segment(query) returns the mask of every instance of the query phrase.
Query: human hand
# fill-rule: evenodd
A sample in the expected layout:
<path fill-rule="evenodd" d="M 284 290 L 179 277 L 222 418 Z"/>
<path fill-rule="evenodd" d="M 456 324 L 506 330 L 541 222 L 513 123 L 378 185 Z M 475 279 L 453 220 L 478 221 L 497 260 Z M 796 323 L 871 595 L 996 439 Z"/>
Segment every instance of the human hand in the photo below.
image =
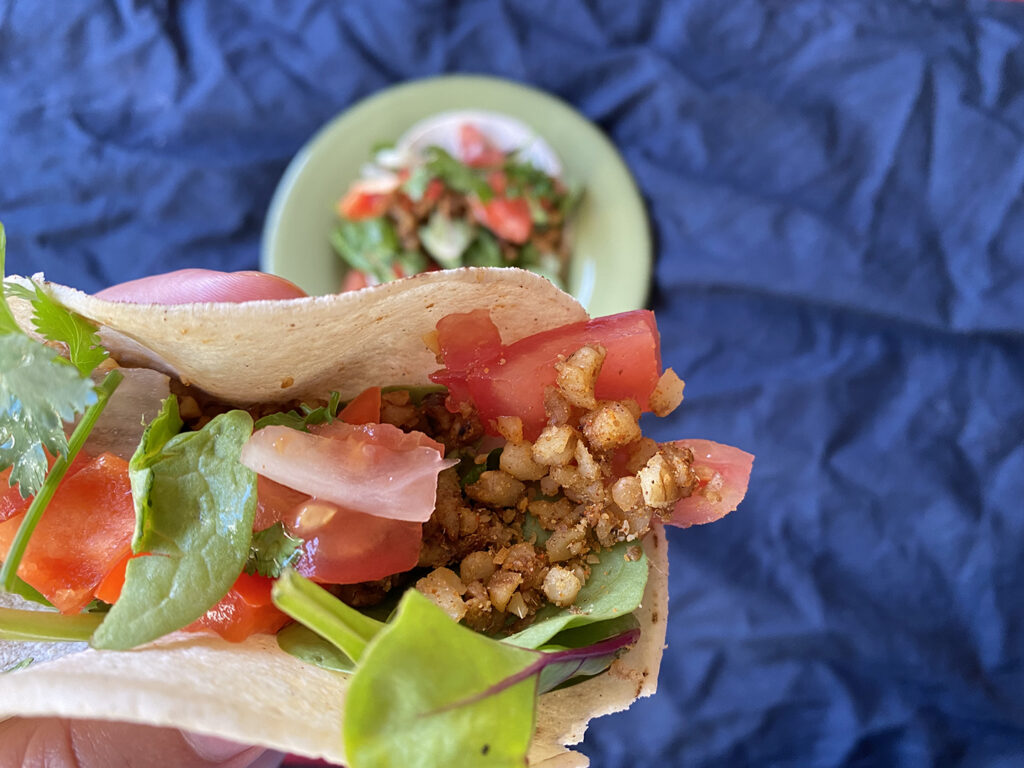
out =
<path fill-rule="evenodd" d="M 181 768 L 276 768 L 284 758 L 282 754 L 211 737 L 187 733 L 174 729 L 98 720 L 77 720 L 58 718 L 12 718 L 0 723 L 0 766 L 19 765 L 29 768 L 98 768 L 116 765 L 141 767 L 163 765 Z M 228 273 L 196 269 L 187 269 L 123 283 L 98 292 L 97 297 L 115 301 L 166 304 L 199 301 L 239 302 L 260 299 L 284 299 L 304 296 L 304 291 L 284 279 L 256 272 Z"/>

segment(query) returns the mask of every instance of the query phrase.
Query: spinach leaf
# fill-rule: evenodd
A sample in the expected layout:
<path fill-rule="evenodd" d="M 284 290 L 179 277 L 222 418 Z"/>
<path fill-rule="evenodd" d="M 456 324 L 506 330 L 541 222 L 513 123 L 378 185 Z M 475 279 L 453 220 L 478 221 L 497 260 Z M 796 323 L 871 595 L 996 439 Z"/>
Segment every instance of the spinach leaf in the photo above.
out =
<path fill-rule="evenodd" d="M 285 652 L 315 666 L 336 671 L 350 673 L 355 671 L 356 665 L 349 657 L 332 643 L 300 623 L 294 623 L 281 630 L 276 637 L 278 645 Z"/>
<path fill-rule="evenodd" d="M 243 569 L 248 574 L 274 578 L 278 578 L 283 570 L 297 560 L 301 553 L 299 548 L 303 543 L 301 539 L 289 535 L 280 520 L 269 527 L 254 533 L 248 558 Z"/>
<path fill-rule="evenodd" d="M 454 268 L 462 265 L 462 256 L 468 247 L 473 237 L 473 228 L 466 220 L 449 218 L 439 211 L 434 211 L 427 224 L 419 229 L 420 242 L 429 254 L 444 268 Z"/>
<path fill-rule="evenodd" d="M 346 716 L 343 726 L 346 754 L 352 768 L 383 768 L 397 765 L 440 766 L 523 766 L 533 731 L 537 685 L 534 675 L 505 685 L 509 679 L 522 673 L 538 659 L 539 654 L 496 642 L 454 623 L 441 609 L 415 590 L 407 591 L 394 618 L 370 643 L 352 680 L 346 699 Z"/>
<path fill-rule="evenodd" d="M 121 596 L 91 639 L 95 648 L 128 649 L 175 631 L 197 619 L 226 594 L 244 566 L 249 552 L 256 501 L 256 473 L 239 463 L 240 450 L 252 432 L 252 418 L 240 409 L 218 415 L 201 430 L 170 436 L 177 414 L 170 398 L 161 414 L 151 424 L 129 465 L 138 521 L 132 551 L 151 555 L 130 559 Z"/>
<path fill-rule="evenodd" d="M 489 267 L 507 266 L 502 255 L 497 240 L 487 231 L 478 228 L 477 235 L 464 254 L 463 262 L 466 266 Z"/>
<path fill-rule="evenodd" d="M 550 605 L 540 610 L 533 624 L 521 631 L 504 639 L 507 643 L 526 648 L 535 648 L 539 647 L 564 630 L 611 619 L 632 613 L 640 604 L 648 576 L 648 562 L 645 554 L 636 560 L 628 560 L 627 553 L 630 548 L 638 545 L 628 542 L 623 542 L 599 553 L 600 562 L 593 565 L 590 577 L 580 592 L 574 605 L 569 608 L 560 608 Z"/>

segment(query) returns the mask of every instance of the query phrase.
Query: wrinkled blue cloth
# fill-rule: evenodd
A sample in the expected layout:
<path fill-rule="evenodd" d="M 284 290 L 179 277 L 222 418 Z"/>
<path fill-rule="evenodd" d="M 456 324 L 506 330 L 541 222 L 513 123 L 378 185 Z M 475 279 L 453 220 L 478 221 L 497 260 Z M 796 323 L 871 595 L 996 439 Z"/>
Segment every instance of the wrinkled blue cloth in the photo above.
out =
<path fill-rule="evenodd" d="M 665 360 L 688 380 L 684 407 L 654 429 L 656 437 L 697 436 L 742 446 L 758 454 L 749 495 L 739 511 L 713 526 L 672 532 L 670 639 L 657 696 L 593 725 L 583 746 L 596 766 L 980 766 L 1024 764 L 1024 134 L 1024 5 L 996 2 L 708 0 L 704 2 L 501 2 L 130 2 L 0 3 L 0 218 L 8 228 L 8 272 L 41 271 L 89 291 L 126 279 L 188 265 L 234 270 L 256 267 L 261 224 L 274 187 L 290 157 L 324 121 L 362 97 L 401 80 L 454 71 L 492 73 L 533 84 L 567 99 L 608 133 L 628 161 L 648 204 L 658 254 L 651 302 L 661 320 Z"/>

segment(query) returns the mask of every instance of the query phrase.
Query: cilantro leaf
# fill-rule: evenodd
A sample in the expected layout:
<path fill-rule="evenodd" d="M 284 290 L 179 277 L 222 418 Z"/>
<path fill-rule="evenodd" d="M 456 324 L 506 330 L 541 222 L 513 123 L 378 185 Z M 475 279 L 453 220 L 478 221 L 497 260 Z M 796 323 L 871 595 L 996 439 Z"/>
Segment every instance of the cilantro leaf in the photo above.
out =
<path fill-rule="evenodd" d="M 528 162 L 510 160 L 505 163 L 504 170 L 507 180 L 509 196 L 519 196 L 554 199 L 559 196 L 553 177 Z"/>
<path fill-rule="evenodd" d="M 493 191 L 489 185 L 478 172 L 456 159 L 442 148 L 435 146 L 426 148 L 425 154 L 426 158 L 425 167 L 430 174 L 439 179 L 448 187 L 464 194 L 473 194 L 486 204 L 493 196 Z"/>
<path fill-rule="evenodd" d="M 299 547 L 303 544 L 302 540 L 287 533 L 282 523 L 278 521 L 269 527 L 254 533 L 250 547 L 249 555 L 244 567 L 245 573 L 272 578 L 278 578 L 283 570 L 294 563 L 301 554 Z"/>
<path fill-rule="evenodd" d="M 332 391 L 327 405 L 314 408 L 306 404 L 300 405 L 301 411 L 292 410 L 270 414 L 259 419 L 255 422 L 254 431 L 269 426 L 285 426 L 302 431 L 308 431 L 310 425 L 329 423 L 336 418 L 340 405 L 340 394 L 336 391 Z"/>
<path fill-rule="evenodd" d="M 56 351 L 21 334 L 0 334 L 0 470 L 11 467 L 10 485 L 18 484 L 23 497 L 36 495 L 49 468 L 44 448 L 53 456 L 66 454 L 69 446 L 61 422 L 68 421 L 98 401 L 92 381 L 81 377 L 75 368 L 53 364 L 57 356 Z"/>
<path fill-rule="evenodd" d="M 108 352 L 102 347 L 96 327 L 79 315 L 67 309 L 58 303 L 37 284 L 34 294 L 30 299 L 34 310 L 33 317 L 33 325 L 42 336 L 51 341 L 64 342 L 68 348 L 70 361 L 83 375 L 87 375 L 108 357 Z"/>

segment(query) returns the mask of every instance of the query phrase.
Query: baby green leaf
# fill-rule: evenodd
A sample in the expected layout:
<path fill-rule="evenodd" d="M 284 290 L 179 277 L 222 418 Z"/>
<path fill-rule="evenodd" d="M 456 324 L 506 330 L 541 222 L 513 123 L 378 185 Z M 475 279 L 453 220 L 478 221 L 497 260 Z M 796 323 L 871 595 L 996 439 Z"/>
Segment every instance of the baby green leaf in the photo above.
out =
<path fill-rule="evenodd" d="M 627 557 L 628 549 L 638 545 L 624 542 L 599 553 L 600 562 L 593 565 L 591 575 L 580 592 L 575 603 L 571 608 L 563 609 L 551 605 L 539 611 L 533 624 L 518 633 L 506 638 L 505 642 L 525 648 L 537 648 L 564 630 L 619 617 L 632 613 L 640 604 L 648 577 L 648 562 L 645 554 L 633 561 Z"/>
<path fill-rule="evenodd" d="M 35 495 L 42 485 L 48 466 L 44 448 L 53 456 L 67 454 L 68 446 L 62 422 L 70 420 L 98 401 L 92 381 L 82 377 L 75 368 L 54 364 L 57 352 L 19 333 L 0 334 L 0 470 L 12 467 L 10 485 L 18 484 L 23 497 Z"/>
<path fill-rule="evenodd" d="M 220 414 L 199 431 L 179 434 L 164 440 L 171 428 L 156 424 L 171 410 L 165 401 L 165 411 L 155 420 L 129 465 L 138 519 L 133 551 L 150 555 L 130 560 L 121 596 L 91 639 L 94 648 L 127 649 L 168 634 L 196 620 L 225 595 L 238 576 L 248 556 L 256 504 L 256 474 L 239 463 L 240 450 L 252 432 L 252 418 L 240 409 Z"/>
<path fill-rule="evenodd" d="M 299 623 L 293 623 L 279 632 L 276 637 L 278 645 L 285 652 L 315 666 L 336 671 L 350 673 L 355 671 L 356 665 L 346 654 L 320 635 Z"/>
<path fill-rule="evenodd" d="M 38 610 L 29 610 L 0 607 L 0 640 L 27 641 L 86 641 L 100 623 L 102 617 L 96 614 L 63 615 L 55 612 Z"/>
<path fill-rule="evenodd" d="M 535 674 L 505 687 L 500 684 L 533 665 L 540 655 L 489 639 L 453 622 L 441 609 L 415 590 L 407 591 L 393 620 L 375 637 L 364 654 L 349 689 L 343 728 L 346 754 L 351 768 L 383 768 L 397 765 L 422 766 L 494 766 L 522 768 L 533 731 L 538 680 Z"/>
<path fill-rule="evenodd" d="M 286 569 L 274 584 L 272 590 L 272 600 L 276 607 L 329 641 L 356 663 L 360 662 L 368 643 L 385 627 L 384 623 L 365 615 L 291 569 Z"/>
<path fill-rule="evenodd" d="M 244 567 L 245 573 L 272 578 L 278 578 L 283 570 L 297 560 L 301 553 L 299 548 L 303 543 L 301 539 L 289 535 L 280 520 L 269 527 L 254 533 L 248 558 Z"/>

